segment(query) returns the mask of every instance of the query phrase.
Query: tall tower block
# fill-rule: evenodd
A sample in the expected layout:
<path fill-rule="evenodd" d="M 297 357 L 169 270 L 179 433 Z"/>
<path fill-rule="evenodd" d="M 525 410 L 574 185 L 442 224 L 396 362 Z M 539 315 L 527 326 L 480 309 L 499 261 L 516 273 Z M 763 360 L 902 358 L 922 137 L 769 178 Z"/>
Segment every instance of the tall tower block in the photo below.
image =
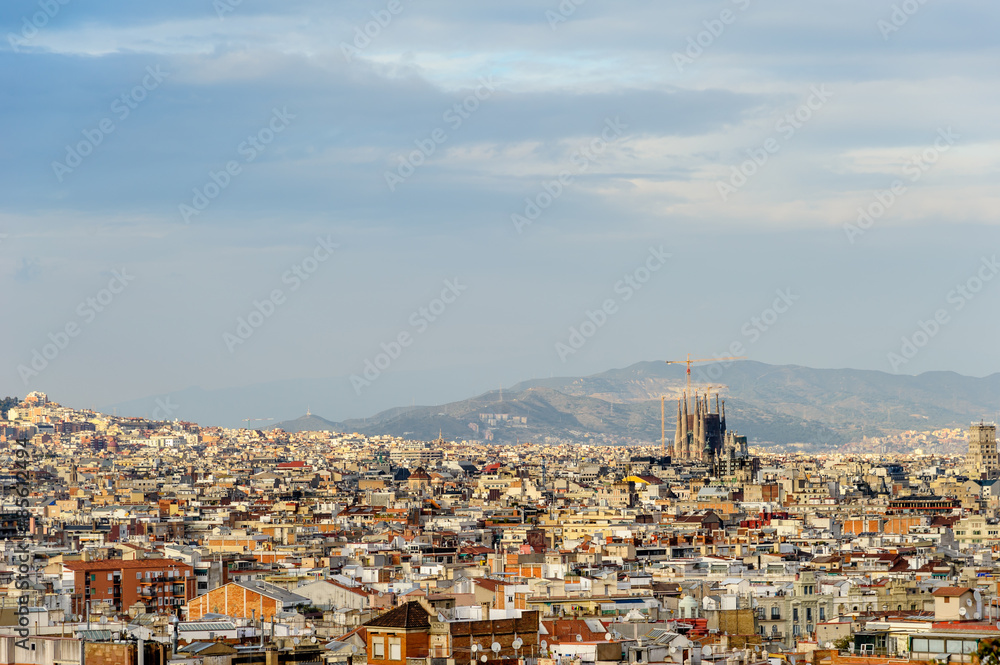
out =
<path fill-rule="evenodd" d="M 971 425 L 968 434 L 969 449 L 966 459 L 966 473 L 971 479 L 990 478 L 997 477 L 1000 464 L 998 457 L 996 437 L 996 424 L 982 422 Z"/>

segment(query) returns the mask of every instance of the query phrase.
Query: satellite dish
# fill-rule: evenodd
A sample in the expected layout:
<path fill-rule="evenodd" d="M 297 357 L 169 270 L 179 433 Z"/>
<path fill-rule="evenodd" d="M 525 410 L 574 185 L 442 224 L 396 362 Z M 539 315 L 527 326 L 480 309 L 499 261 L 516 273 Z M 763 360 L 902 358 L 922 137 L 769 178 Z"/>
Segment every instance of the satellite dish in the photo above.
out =
<path fill-rule="evenodd" d="M 976 612 L 974 615 L 974 619 L 978 621 L 979 620 L 981 620 L 982 616 L 979 612 Z"/>
<path fill-rule="evenodd" d="M 968 607 L 971 607 L 973 604 L 973 600 L 970 598 L 971 599 L 967 599 L 966 603 Z"/>
<path fill-rule="evenodd" d="M 548 644 L 546 640 L 542 640 L 540 644 L 540 645 L 542 649 L 546 649 L 548 646 Z M 1000 622 L 998 622 L 998 627 L 1000 627 Z"/>
<path fill-rule="evenodd" d="M 576 634 L 575 638 L 577 642 L 582 642 L 583 639 L 581 634 Z"/>
<path fill-rule="evenodd" d="M 378 593 L 378 597 L 382 597 L 384 596 L 384 592 L 383 591 L 379 591 Z"/>
<path fill-rule="evenodd" d="M 605 640 L 607 641 L 611 641 L 612 639 L 612 637 L 611 633 L 606 633 L 605 636 Z"/>
<path fill-rule="evenodd" d="M 484 653 L 480 658 L 483 663 L 487 662 L 488 658 Z"/>
<path fill-rule="evenodd" d="M 313 637 L 310 637 L 310 642 L 314 644 L 317 642 L 317 638 L 315 636 L 311 636 Z M 355 647 L 356 649 L 356 644 Z"/>
<path fill-rule="evenodd" d="M 828 642 L 825 643 L 825 647 L 828 649 L 832 649 L 834 646 L 833 642 L 828 641 Z"/>
<path fill-rule="evenodd" d="M 669 649 L 670 653 L 672 654 L 676 654 L 678 650 L 676 646 L 671 646 Z"/>
<path fill-rule="evenodd" d="M 481 647 L 477 644 L 473 644 L 471 648 L 471 649 L 473 653 L 477 652 L 480 648 Z"/>
<path fill-rule="evenodd" d="M 301 641 L 299 637 L 295 637 L 293 640 L 293 642 L 296 646 L 299 645 Z"/>
<path fill-rule="evenodd" d="M 967 609 L 963 607 L 959 609 L 959 614 L 963 617 L 965 617 L 967 614 Z"/>
<path fill-rule="evenodd" d="M 491 646 L 491 650 L 495 653 L 499 653 L 501 649 L 501 645 L 497 642 L 493 642 Z"/>
<path fill-rule="evenodd" d="M 105 625 L 108 623 L 108 619 L 106 616 L 102 616 L 100 619 L 100 623 L 101 625 Z"/>
<path fill-rule="evenodd" d="M 712 654 L 712 650 L 711 646 L 706 646 L 702 648 L 702 655 L 705 657 L 710 657 Z"/>
<path fill-rule="evenodd" d="M 512 643 L 512 647 L 515 649 L 520 649 L 523 644 L 523 640 L 519 637 L 514 639 Z"/>
<path fill-rule="evenodd" d="M 444 622 L 445 620 L 445 618 L 443 614 L 439 612 L 437 616 L 439 622 Z"/>

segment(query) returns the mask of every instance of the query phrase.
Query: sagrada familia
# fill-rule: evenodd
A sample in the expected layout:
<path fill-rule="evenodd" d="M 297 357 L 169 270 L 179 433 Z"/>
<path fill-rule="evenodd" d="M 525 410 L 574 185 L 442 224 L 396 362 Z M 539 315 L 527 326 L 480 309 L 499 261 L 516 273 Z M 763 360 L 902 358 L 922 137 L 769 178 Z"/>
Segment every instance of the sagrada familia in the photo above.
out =
<path fill-rule="evenodd" d="M 695 391 L 693 411 L 689 412 L 689 400 L 686 390 L 678 402 L 677 423 L 673 447 L 670 452 L 672 459 L 681 460 L 699 461 L 711 464 L 714 460 L 728 453 L 732 456 L 747 457 L 747 438 L 728 431 L 726 427 L 725 403 L 716 393 L 714 411 L 710 410 L 710 395 L 699 396 Z"/>

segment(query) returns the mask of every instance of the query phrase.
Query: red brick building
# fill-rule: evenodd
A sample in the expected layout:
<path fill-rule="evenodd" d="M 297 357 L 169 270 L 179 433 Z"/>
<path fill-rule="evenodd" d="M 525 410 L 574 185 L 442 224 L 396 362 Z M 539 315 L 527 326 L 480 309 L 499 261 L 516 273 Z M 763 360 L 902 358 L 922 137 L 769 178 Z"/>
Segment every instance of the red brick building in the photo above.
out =
<path fill-rule="evenodd" d="M 494 665 L 518 662 L 516 658 L 533 657 L 538 654 L 539 636 L 539 613 L 535 611 L 523 611 L 520 618 L 476 621 L 441 621 L 426 601 L 419 600 L 406 603 L 364 624 L 368 665 L 403 665 L 407 658 L 453 658 L 458 662 L 470 662 L 476 658 L 472 648 L 474 644 L 486 650 L 495 642 L 500 648 L 498 652 L 484 653 Z"/>
<path fill-rule="evenodd" d="M 236 618 L 255 619 L 269 621 L 275 614 L 311 604 L 309 599 L 272 584 L 257 580 L 249 580 L 241 582 L 232 582 L 193 599 L 188 603 L 185 609 L 187 619 L 192 621 L 197 620 L 208 614 L 222 614 Z"/>
<path fill-rule="evenodd" d="M 430 638 L 430 613 L 416 600 L 401 605 L 365 624 L 368 665 L 400 665 L 408 658 L 427 658 L 429 654 Z"/>
<path fill-rule="evenodd" d="M 192 566 L 172 559 L 145 559 L 128 561 L 118 560 L 104 560 L 84 562 L 69 562 L 64 564 L 64 574 L 73 574 L 74 588 L 72 596 L 72 613 L 84 615 L 88 612 L 88 600 L 91 607 L 103 602 L 109 604 L 118 612 L 124 612 L 136 602 L 141 602 L 151 611 L 176 611 L 196 595 L 196 579 Z"/>

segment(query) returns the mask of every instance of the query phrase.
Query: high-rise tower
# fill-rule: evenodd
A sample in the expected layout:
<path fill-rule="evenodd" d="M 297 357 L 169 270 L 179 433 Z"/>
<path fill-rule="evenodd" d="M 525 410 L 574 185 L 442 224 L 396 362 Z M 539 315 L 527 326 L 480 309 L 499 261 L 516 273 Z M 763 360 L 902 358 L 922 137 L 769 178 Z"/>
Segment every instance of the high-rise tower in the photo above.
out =
<path fill-rule="evenodd" d="M 971 479 L 990 478 L 996 477 L 1000 468 L 1000 462 L 998 458 L 996 436 L 996 424 L 981 422 L 971 425 L 968 434 L 969 449 L 966 458 L 966 473 Z"/>

